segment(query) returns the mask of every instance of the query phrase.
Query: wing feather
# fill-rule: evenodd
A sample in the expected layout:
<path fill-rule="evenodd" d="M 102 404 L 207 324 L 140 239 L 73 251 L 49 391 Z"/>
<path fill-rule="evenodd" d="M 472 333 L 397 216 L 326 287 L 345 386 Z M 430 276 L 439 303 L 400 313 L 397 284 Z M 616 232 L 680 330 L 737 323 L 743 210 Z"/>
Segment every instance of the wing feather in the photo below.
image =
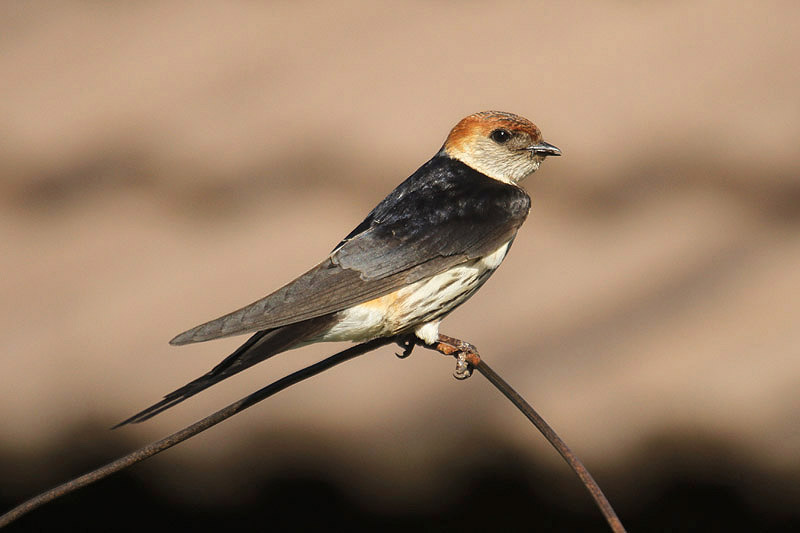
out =
<path fill-rule="evenodd" d="M 387 294 L 407 285 L 449 269 L 455 265 L 487 255 L 513 238 L 529 211 L 530 199 L 521 188 L 491 179 L 454 160 L 437 155 L 384 199 L 352 233 L 321 263 L 275 292 L 241 309 L 186 331 L 173 339 L 171 344 L 186 344 L 279 327 L 342 310 Z"/>

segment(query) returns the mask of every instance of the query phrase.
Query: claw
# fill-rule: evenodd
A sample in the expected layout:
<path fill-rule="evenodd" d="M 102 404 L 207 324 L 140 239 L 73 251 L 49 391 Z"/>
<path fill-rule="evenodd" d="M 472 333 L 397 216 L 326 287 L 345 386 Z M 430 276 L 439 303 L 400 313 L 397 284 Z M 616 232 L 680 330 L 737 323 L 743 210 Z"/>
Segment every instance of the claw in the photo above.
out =
<path fill-rule="evenodd" d="M 470 364 L 467 360 L 467 353 L 462 351 L 458 353 L 457 357 L 457 361 L 456 368 L 453 375 L 456 379 L 460 380 L 464 380 L 470 377 L 472 372 Z"/>
<path fill-rule="evenodd" d="M 397 343 L 403 349 L 403 353 L 397 353 L 395 354 L 398 358 L 403 359 L 408 357 L 412 352 L 416 344 L 413 338 L 407 338 Z"/>

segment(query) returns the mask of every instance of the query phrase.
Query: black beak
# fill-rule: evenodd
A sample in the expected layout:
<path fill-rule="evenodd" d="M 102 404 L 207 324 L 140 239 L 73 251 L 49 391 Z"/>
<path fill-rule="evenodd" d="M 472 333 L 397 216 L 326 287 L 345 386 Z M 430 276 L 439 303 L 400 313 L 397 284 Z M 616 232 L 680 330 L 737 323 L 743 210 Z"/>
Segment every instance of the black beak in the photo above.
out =
<path fill-rule="evenodd" d="M 561 156 L 561 151 L 555 146 L 543 141 L 539 143 L 528 147 L 525 149 L 536 155 L 544 157 L 549 156 Z"/>

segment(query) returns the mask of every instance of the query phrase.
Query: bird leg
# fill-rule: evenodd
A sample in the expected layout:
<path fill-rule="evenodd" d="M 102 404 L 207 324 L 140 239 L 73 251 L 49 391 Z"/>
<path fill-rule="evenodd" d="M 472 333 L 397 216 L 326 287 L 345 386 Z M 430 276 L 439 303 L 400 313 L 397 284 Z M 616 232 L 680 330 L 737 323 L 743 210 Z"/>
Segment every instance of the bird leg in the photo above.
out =
<path fill-rule="evenodd" d="M 454 372 L 454 378 L 461 380 L 469 378 L 472 372 L 472 368 L 478 365 L 480 361 L 480 356 L 476 347 L 470 343 L 439 333 L 437 343 L 431 346 L 431 348 L 445 355 L 454 355 L 457 360 L 456 370 Z"/>
<path fill-rule="evenodd" d="M 461 380 L 471 377 L 472 369 L 480 363 L 480 356 L 476 347 L 470 343 L 439 333 L 436 343 L 430 344 L 422 344 L 428 348 L 437 351 L 445 355 L 456 357 L 457 361 L 454 377 Z M 402 353 L 395 353 L 397 357 L 403 359 L 410 356 L 415 346 L 420 343 L 414 335 L 409 336 L 398 338 L 397 343 L 403 350 Z"/>

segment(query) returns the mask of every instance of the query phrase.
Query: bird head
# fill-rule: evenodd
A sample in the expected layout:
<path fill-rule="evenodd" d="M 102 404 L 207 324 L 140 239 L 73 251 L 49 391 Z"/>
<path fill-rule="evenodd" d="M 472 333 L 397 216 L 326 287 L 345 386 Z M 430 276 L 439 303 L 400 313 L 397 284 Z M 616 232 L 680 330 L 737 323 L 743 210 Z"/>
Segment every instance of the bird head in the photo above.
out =
<path fill-rule="evenodd" d="M 506 183 L 517 183 L 538 169 L 542 161 L 548 156 L 561 156 L 560 150 L 552 145 L 543 141 L 539 128 L 527 119 L 510 113 L 495 111 L 484 111 L 469 116 L 461 120 L 451 131 L 443 147 L 444 152 L 450 157 L 458 160 L 478 171 L 490 177 Z"/>

